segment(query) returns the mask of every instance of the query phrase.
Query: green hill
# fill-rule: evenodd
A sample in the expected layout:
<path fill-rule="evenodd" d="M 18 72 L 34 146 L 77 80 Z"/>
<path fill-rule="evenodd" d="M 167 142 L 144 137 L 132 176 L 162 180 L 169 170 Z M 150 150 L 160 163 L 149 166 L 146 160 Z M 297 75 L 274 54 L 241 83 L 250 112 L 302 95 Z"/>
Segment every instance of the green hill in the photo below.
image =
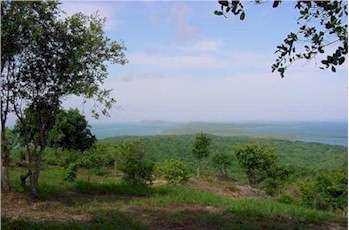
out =
<path fill-rule="evenodd" d="M 331 169 L 346 168 L 347 162 L 347 148 L 342 146 L 329 145 L 316 143 L 310 143 L 298 141 L 294 141 L 280 140 L 268 138 L 257 138 L 232 136 L 220 136 L 210 135 L 212 140 L 211 149 L 211 157 L 217 153 L 228 153 L 233 154 L 234 147 L 238 146 L 239 144 L 256 143 L 264 144 L 273 146 L 279 156 L 281 163 L 303 171 L 311 172 L 313 170 L 317 171 L 322 169 L 331 170 Z M 185 161 L 190 165 L 194 166 L 195 160 L 191 153 L 192 145 L 194 141 L 195 135 L 160 135 L 158 136 L 126 137 L 116 137 L 104 139 L 99 141 L 100 144 L 105 144 L 112 145 L 124 140 L 133 140 L 140 139 L 144 144 L 147 157 L 156 162 L 171 158 L 176 159 L 181 159 Z M 240 175 L 241 170 L 236 161 L 230 171 L 232 175 Z M 210 158 L 206 162 L 206 169 L 207 173 L 213 170 Z"/>

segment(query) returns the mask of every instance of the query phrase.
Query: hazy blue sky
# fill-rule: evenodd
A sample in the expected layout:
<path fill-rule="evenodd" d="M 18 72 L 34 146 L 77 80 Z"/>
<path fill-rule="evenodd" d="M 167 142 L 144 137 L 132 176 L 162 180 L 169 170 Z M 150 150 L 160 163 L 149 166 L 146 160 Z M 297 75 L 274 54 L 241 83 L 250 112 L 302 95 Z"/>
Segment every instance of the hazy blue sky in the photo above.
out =
<path fill-rule="evenodd" d="M 286 74 L 286 78 L 282 79 L 276 74 L 271 73 L 275 47 L 280 43 L 287 33 L 295 29 L 297 15 L 292 2 L 283 2 L 280 8 L 272 9 L 270 1 L 259 7 L 252 3 L 247 4 L 247 18 L 242 22 L 236 17 L 226 18 L 213 15 L 217 5 L 216 1 L 199 2 L 156 2 L 152 1 L 136 2 L 97 2 L 91 1 L 81 2 L 63 2 L 63 7 L 69 15 L 79 11 L 89 14 L 96 12 L 107 18 L 105 29 L 110 38 L 123 41 L 127 47 L 128 64 L 124 66 L 115 65 L 110 67 L 110 76 L 106 83 L 106 87 L 113 88 L 119 103 L 110 111 L 112 117 L 100 119 L 104 122 L 122 122 L 144 120 L 199 121 L 293 120 L 345 120 L 347 116 L 347 71 L 344 67 L 335 73 L 318 69 L 315 61 L 301 63 L 293 66 Z M 87 116 L 88 104 L 83 108 L 80 98 L 67 98 L 64 105 L 84 109 Z"/>

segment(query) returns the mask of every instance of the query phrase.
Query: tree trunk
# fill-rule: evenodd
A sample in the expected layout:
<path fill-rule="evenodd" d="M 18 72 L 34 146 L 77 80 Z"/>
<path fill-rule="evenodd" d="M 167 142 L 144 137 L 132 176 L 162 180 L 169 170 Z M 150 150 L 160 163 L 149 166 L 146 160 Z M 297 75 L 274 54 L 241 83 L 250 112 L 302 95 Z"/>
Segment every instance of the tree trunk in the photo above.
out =
<path fill-rule="evenodd" d="M 11 187 L 10 188 L 9 169 L 10 160 L 9 155 L 10 155 L 9 151 L 8 144 L 5 132 L 5 128 L 3 127 L 2 126 L 1 138 L 1 182 L 2 191 L 6 192 L 9 191 L 10 191 Z"/>
<path fill-rule="evenodd" d="M 226 175 L 225 171 L 225 167 L 223 165 L 221 169 L 222 177 L 225 177 Z"/>
<path fill-rule="evenodd" d="M 20 175 L 20 179 L 22 188 L 25 190 L 26 190 L 27 186 L 27 178 L 31 176 L 31 174 L 32 174 L 30 169 L 28 168 L 27 174 L 23 175 Z"/>
<path fill-rule="evenodd" d="M 30 176 L 31 188 L 31 195 L 33 198 L 37 198 L 38 196 L 38 184 L 39 174 L 40 170 L 35 166 L 33 169 L 33 170 Z"/>
<path fill-rule="evenodd" d="M 87 169 L 87 181 L 90 182 L 90 169 Z"/>
<path fill-rule="evenodd" d="M 116 178 L 117 174 L 117 162 L 115 158 L 114 163 L 114 175 Z"/>
<path fill-rule="evenodd" d="M 40 151 L 37 151 L 36 148 L 35 149 L 32 153 L 32 156 L 30 160 L 31 169 L 30 180 L 30 192 L 32 197 L 34 198 L 38 198 L 39 176 L 40 172 L 41 158 L 42 148 L 40 148 Z"/>
<path fill-rule="evenodd" d="M 197 177 L 200 177 L 200 162 L 197 167 Z"/>

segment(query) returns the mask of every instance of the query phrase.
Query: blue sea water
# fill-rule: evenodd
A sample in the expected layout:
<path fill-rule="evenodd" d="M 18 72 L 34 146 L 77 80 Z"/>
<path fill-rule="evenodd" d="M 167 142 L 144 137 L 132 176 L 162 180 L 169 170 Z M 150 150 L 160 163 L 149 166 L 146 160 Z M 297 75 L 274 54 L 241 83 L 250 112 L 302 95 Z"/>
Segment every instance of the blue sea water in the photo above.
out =
<path fill-rule="evenodd" d="M 347 122 L 271 122 L 267 123 L 236 123 L 228 124 L 233 127 L 239 129 L 239 133 L 237 134 L 232 133 L 232 135 L 244 135 L 258 137 L 269 137 L 303 141 L 308 142 L 314 142 L 327 144 L 347 146 L 348 142 L 348 127 Z M 146 122 L 126 123 L 104 124 L 100 124 L 92 125 L 92 131 L 96 136 L 99 139 L 116 136 L 135 136 L 158 135 L 164 134 L 168 130 L 170 130 L 179 126 L 183 127 L 183 123 L 177 123 L 158 121 L 160 122 Z M 205 131 L 205 126 L 203 122 L 203 131 Z"/>
<path fill-rule="evenodd" d="M 262 136 L 268 135 L 271 136 L 279 136 L 286 139 L 303 141 L 308 142 L 316 142 L 325 144 L 340 145 L 347 146 L 348 142 L 348 126 L 346 122 L 287 122 L 283 123 L 274 123 L 258 125 L 247 125 L 244 127 L 244 131 L 249 134 L 257 136 L 261 135 Z"/>

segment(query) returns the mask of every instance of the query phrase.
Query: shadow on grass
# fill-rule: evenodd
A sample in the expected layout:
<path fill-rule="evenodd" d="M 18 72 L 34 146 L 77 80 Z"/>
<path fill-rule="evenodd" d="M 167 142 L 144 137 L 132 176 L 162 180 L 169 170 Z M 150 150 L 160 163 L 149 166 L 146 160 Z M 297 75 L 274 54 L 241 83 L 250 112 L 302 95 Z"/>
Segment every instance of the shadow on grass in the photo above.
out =
<path fill-rule="evenodd" d="M 142 184 L 131 184 L 123 182 L 117 183 L 94 183 L 83 181 L 76 181 L 74 184 L 74 190 L 81 193 L 90 194 L 113 194 L 133 196 L 141 196 L 162 195 L 166 195 L 169 191 L 166 187 L 152 187 L 148 185 Z"/>
<path fill-rule="evenodd" d="M 255 217 L 249 216 L 249 217 L 237 215 L 227 211 L 221 213 L 211 212 L 206 211 L 202 210 L 198 211 L 187 210 L 183 210 L 175 213 L 166 217 L 162 217 L 163 221 L 167 222 L 170 226 L 169 227 L 170 230 L 174 226 L 189 226 L 185 229 L 196 229 L 229 230 L 236 229 L 249 230 L 272 229 L 279 229 L 283 230 L 296 229 L 327 229 L 327 226 L 323 225 L 324 226 L 300 222 L 295 221 L 291 219 L 281 219 L 265 218 Z"/>
<path fill-rule="evenodd" d="M 111 183 L 99 182 L 90 182 L 79 180 L 63 188 L 58 185 L 46 184 L 41 184 L 39 188 L 39 200 L 42 201 L 55 200 L 59 200 L 63 202 L 67 205 L 70 203 L 75 203 L 72 201 L 76 199 L 79 200 L 91 197 L 98 197 L 102 199 L 105 197 L 105 199 L 111 199 L 112 196 L 115 199 L 123 199 L 128 198 L 128 199 L 144 197 L 149 197 L 159 195 L 165 195 L 171 192 L 171 189 L 167 187 L 153 187 L 148 185 L 142 184 L 131 184 L 123 182 Z M 68 201 L 71 200 L 72 202 Z"/>
<path fill-rule="evenodd" d="M 8 230 L 12 229 L 20 230 L 24 230 L 31 229 L 29 230 L 56 229 L 69 229 L 73 230 L 98 229 L 104 229 L 127 230 L 138 230 L 149 229 L 144 225 L 135 221 L 129 217 L 119 212 L 114 211 L 110 212 L 101 211 L 95 214 L 92 220 L 84 221 L 69 221 L 65 222 L 45 221 L 35 221 L 24 219 L 11 220 L 7 218 L 2 218 L 1 225 L 1 229 Z"/>

